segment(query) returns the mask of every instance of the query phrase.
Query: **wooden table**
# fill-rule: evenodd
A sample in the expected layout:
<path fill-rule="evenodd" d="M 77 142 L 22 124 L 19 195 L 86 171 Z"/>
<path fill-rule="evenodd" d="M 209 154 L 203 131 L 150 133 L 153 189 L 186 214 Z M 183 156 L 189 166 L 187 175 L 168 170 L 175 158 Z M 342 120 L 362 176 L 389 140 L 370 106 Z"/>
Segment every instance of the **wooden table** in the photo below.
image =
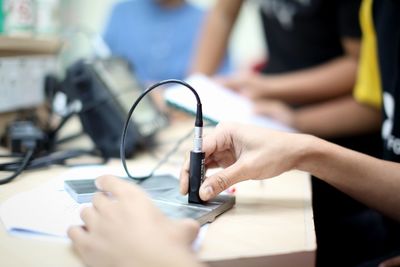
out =
<path fill-rule="evenodd" d="M 236 185 L 237 204 L 233 209 L 220 216 L 209 227 L 206 233 L 205 239 L 198 254 L 199 259 L 208 263 L 212 266 L 287 266 L 308 267 L 314 265 L 316 245 L 311 202 L 311 190 L 309 174 L 293 171 L 284 174 L 277 178 L 261 181 L 248 181 Z M 12 236 L 0 225 L 0 265 L 9 267 L 16 266 L 60 267 L 64 266 L 73 267 L 83 266 L 82 261 L 72 252 L 69 242 L 61 242 Z M 0 204 L 17 193 L 29 190 L 46 182 L 55 179 L 68 169 L 64 167 L 52 167 L 45 169 L 26 172 L 11 183 L 0 187 Z M 164 153 L 168 146 L 173 145 L 176 140 L 187 133 L 192 126 L 185 122 L 174 126 L 164 131 L 159 138 L 161 150 L 151 153 L 146 153 L 136 156 L 129 164 L 130 168 L 149 168 L 157 162 L 156 158 Z M 191 145 L 190 139 L 162 169 L 175 172 L 179 170 L 183 154 Z M 115 166 L 120 164 L 119 160 L 111 160 L 108 165 Z"/>

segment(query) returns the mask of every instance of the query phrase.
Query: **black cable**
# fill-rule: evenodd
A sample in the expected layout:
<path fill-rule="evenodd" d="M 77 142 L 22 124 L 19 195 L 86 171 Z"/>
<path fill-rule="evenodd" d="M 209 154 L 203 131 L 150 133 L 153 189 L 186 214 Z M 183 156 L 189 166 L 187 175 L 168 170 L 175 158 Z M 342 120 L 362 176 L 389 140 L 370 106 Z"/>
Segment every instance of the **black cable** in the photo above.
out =
<path fill-rule="evenodd" d="M 62 118 L 60 122 L 56 128 L 52 130 L 50 134 L 53 135 L 54 135 L 59 132 L 60 129 L 67 123 L 69 119 L 73 117 L 73 116 L 77 114 L 77 112 L 70 112 L 70 113 L 63 117 Z"/>
<path fill-rule="evenodd" d="M 11 153 L 9 154 L 0 154 L 0 158 L 20 158 L 24 157 L 24 154 L 16 153 Z"/>
<path fill-rule="evenodd" d="M 155 144 L 159 147 L 163 146 L 164 145 L 169 145 L 174 144 L 173 148 L 167 153 L 167 155 L 171 153 L 172 151 L 172 154 L 176 152 L 184 141 L 190 137 L 193 132 L 193 129 L 192 129 L 186 133 L 181 137 L 176 140 L 174 140 L 165 144 L 161 143 Z M 167 156 L 164 155 L 163 157 L 159 157 L 155 151 L 149 151 L 150 155 L 157 160 L 165 160 L 163 159 Z"/>
<path fill-rule="evenodd" d="M 116 94 L 111 94 L 111 98 L 105 97 L 103 98 L 88 104 L 80 110 L 78 111 L 72 111 L 63 117 L 62 116 L 60 123 L 57 125 L 58 126 L 49 132 L 49 136 L 53 137 L 57 136 L 56 135 L 61 129 L 73 116 L 82 114 L 96 108 L 104 103 L 109 101 L 113 101 L 117 100 L 118 97 L 122 96 L 122 95 L 130 92 L 129 90 L 125 90 Z M 56 141 L 56 144 L 59 144 L 67 142 L 72 140 L 80 136 L 83 133 L 78 133 Z"/>
<path fill-rule="evenodd" d="M 174 83 L 182 85 L 190 90 L 194 95 L 196 99 L 197 103 L 197 108 L 195 124 L 196 127 L 203 127 L 202 104 L 199 96 L 193 87 L 187 83 L 183 81 L 174 79 L 166 80 L 157 83 L 153 85 L 144 91 L 137 99 L 129 110 L 127 119 L 124 126 L 121 139 L 120 150 L 120 155 L 122 164 L 125 171 L 129 178 L 135 180 L 144 180 L 152 177 L 154 173 L 161 165 L 167 161 L 170 156 L 174 153 L 176 149 L 167 154 L 167 156 L 157 164 L 155 168 L 151 171 L 149 175 L 136 177 L 131 175 L 129 171 L 126 163 L 125 146 L 125 142 L 129 124 L 131 120 L 132 115 L 135 109 L 142 99 L 150 92 L 154 89 L 160 86 L 167 84 Z M 185 139 L 184 139 L 179 142 L 179 146 Z"/>
<path fill-rule="evenodd" d="M 23 170 L 25 170 L 34 153 L 35 148 L 30 148 L 26 153 L 22 162 L 12 175 L 8 177 L 4 178 L 0 180 L 0 185 L 2 185 L 10 182 L 14 179 L 20 174 L 21 174 Z"/>
<path fill-rule="evenodd" d="M 191 131 L 187 133 L 176 142 L 174 146 L 164 157 L 160 159 L 156 166 L 154 167 L 150 173 L 152 174 L 161 166 L 168 161 L 171 156 L 177 152 L 182 143 L 186 140 L 192 135 L 193 131 L 194 130 L 189 130 Z M 152 156 L 156 157 L 155 155 Z M 151 174 L 150 176 L 152 176 Z"/>
<path fill-rule="evenodd" d="M 56 141 L 56 144 L 59 145 L 66 143 L 83 136 L 85 132 L 81 131 L 79 132 L 78 132 L 74 134 L 72 134 L 68 136 L 61 138 Z"/>
<path fill-rule="evenodd" d="M 25 170 L 29 170 L 47 167 L 55 164 L 67 166 L 95 165 L 92 163 L 88 164 L 82 163 L 84 164 L 80 164 L 70 165 L 66 164 L 66 160 L 75 158 L 80 156 L 87 155 L 96 155 L 96 150 L 92 150 L 74 149 L 76 150 L 59 151 L 39 157 L 30 160 L 28 164 L 25 166 Z M 24 161 L 16 161 L 12 162 L 0 164 L 0 171 L 16 171 L 21 165 Z M 109 159 L 103 158 L 103 160 L 100 164 L 104 163 Z"/>
<path fill-rule="evenodd" d="M 175 143 L 174 147 L 162 158 L 158 157 L 156 153 L 152 152 L 150 152 L 151 156 L 158 160 L 163 161 L 163 163 L 164 163 L 169 160 L 170 156 L 171 156 L 178 151 L 179 148 L 184 141 L 190 137 L 193 132 L 193 129 L 190 130 L 190 131 L 176 141 L 169 142 L 168 144 Z M 215 125 L 215 124 L 209 122 L 204 125 L 204 127 L 216 126 Z M 154 169 L 153 171 L 157 170 L 162 164 L 158 164 Z M 165 145 L 165 142 L 164 144 L 160 143 L 162 144 L 158 144 L 158 146 L 163 145 Z M 176 162 L 172 164 L 178 164 Z"/>

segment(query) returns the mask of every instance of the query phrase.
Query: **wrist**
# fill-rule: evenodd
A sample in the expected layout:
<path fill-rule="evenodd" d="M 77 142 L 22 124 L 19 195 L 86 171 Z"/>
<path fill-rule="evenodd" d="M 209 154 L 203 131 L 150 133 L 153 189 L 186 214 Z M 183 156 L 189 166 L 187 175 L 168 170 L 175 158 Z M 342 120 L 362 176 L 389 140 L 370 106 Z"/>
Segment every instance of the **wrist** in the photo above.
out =
<path fill-rule="evenodd" d="M 319 160 L 323 158 L 324 150 L 324 143 L 326 142 L 321 139 L 311 135 L 304 134 L 300 134 L 299 140 L 297 140 L 299 145 L 294 154 L 294 168 L 305 172 L 314 173 L 315 169 L 318 165 Z"/>

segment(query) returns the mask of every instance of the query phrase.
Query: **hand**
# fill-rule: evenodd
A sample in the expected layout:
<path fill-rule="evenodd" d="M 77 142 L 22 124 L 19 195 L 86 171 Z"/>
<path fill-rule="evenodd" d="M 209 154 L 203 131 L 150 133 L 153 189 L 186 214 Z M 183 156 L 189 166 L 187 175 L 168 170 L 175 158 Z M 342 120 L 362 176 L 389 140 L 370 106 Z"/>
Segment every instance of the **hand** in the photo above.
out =
<path fill-rule="evenodd" d="M 224 169 L 206 178 L 200 189 L 200 196 L 202 200 L 207 201 L 214 197 L 232 185 L 241 181 L 252 179 L 263 179 L 273 177 L 296 167 L 298 156 L 300 156 L 304 145 L 308 144 L 308 135 L 293 134 L 273 131 L 258 127 L 231 123 L 226 123 L 218 125 L 212 134 L 205 136 L 203 144 L 203 149 L 205 153 L 205 160 L 206 168 L 222 167 Z M 184 164 L 180 176 L 180 190 L 182 194 L 186 194 L 188 190 L 189 164 L 188 158 Z"/>
<path fill-rule="evenodd" d="M 267 95 L 268 91 L 268 82 L 267 78 L 257 73 L 251 72 L 245 72 L 243 73 L 239 73 L 229 77 L 219 77 L 215 78 L 216 82 L 217 82 L 225 87 L 234 91 L 250 99 L 258 99 Z"/>
<path fill-rule="evenodd" d="M 379 264 L 379 267 L 399 267 L 400 265 L 400 256 L 396 256 L 396 257 L 391 258 Z"/>
<path fill-rule="evenodd" d="M 278 100 L 261 99 L 254 102 L 254 109 L 255 113 L 265 116 L 266 116 L 281 122 L 289 126 L 294 126 L 295 116 L 295 111 L 288 105 L 283 102 Z"/>
<path fill-rule="evenodd" d="M 101 190 L 109 193 L 97 193 L 93 199 L 93 206 L 84 208 L 81 213 L 81 217 L 85 224 L 85 227 L 74 226 L 69 229 L 68 234 L 72 241 L 74 250 L 79 254 L 86 265 L 99 267 L 124 266 L 198 266 L 190 250 L 190 246 L 197 234 L 199 226 L 194 220 L 173 221 L 164 216 L 153 204 L 146 194 L 135 185 L 111 176 L 104 176 L 96 179 L 96 186 Z"/>

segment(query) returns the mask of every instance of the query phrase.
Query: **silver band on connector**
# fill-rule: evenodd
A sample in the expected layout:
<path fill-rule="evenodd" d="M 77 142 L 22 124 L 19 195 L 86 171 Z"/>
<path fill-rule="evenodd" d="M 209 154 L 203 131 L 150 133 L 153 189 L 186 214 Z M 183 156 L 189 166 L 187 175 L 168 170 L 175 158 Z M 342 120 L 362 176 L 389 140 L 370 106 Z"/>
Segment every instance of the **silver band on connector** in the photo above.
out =
<path fill-rule="evenodd" d="M 202 141 L 203 127 L 195 127 L 194 134 L 194 143 L 193 152 L 202 152 Z"/>

